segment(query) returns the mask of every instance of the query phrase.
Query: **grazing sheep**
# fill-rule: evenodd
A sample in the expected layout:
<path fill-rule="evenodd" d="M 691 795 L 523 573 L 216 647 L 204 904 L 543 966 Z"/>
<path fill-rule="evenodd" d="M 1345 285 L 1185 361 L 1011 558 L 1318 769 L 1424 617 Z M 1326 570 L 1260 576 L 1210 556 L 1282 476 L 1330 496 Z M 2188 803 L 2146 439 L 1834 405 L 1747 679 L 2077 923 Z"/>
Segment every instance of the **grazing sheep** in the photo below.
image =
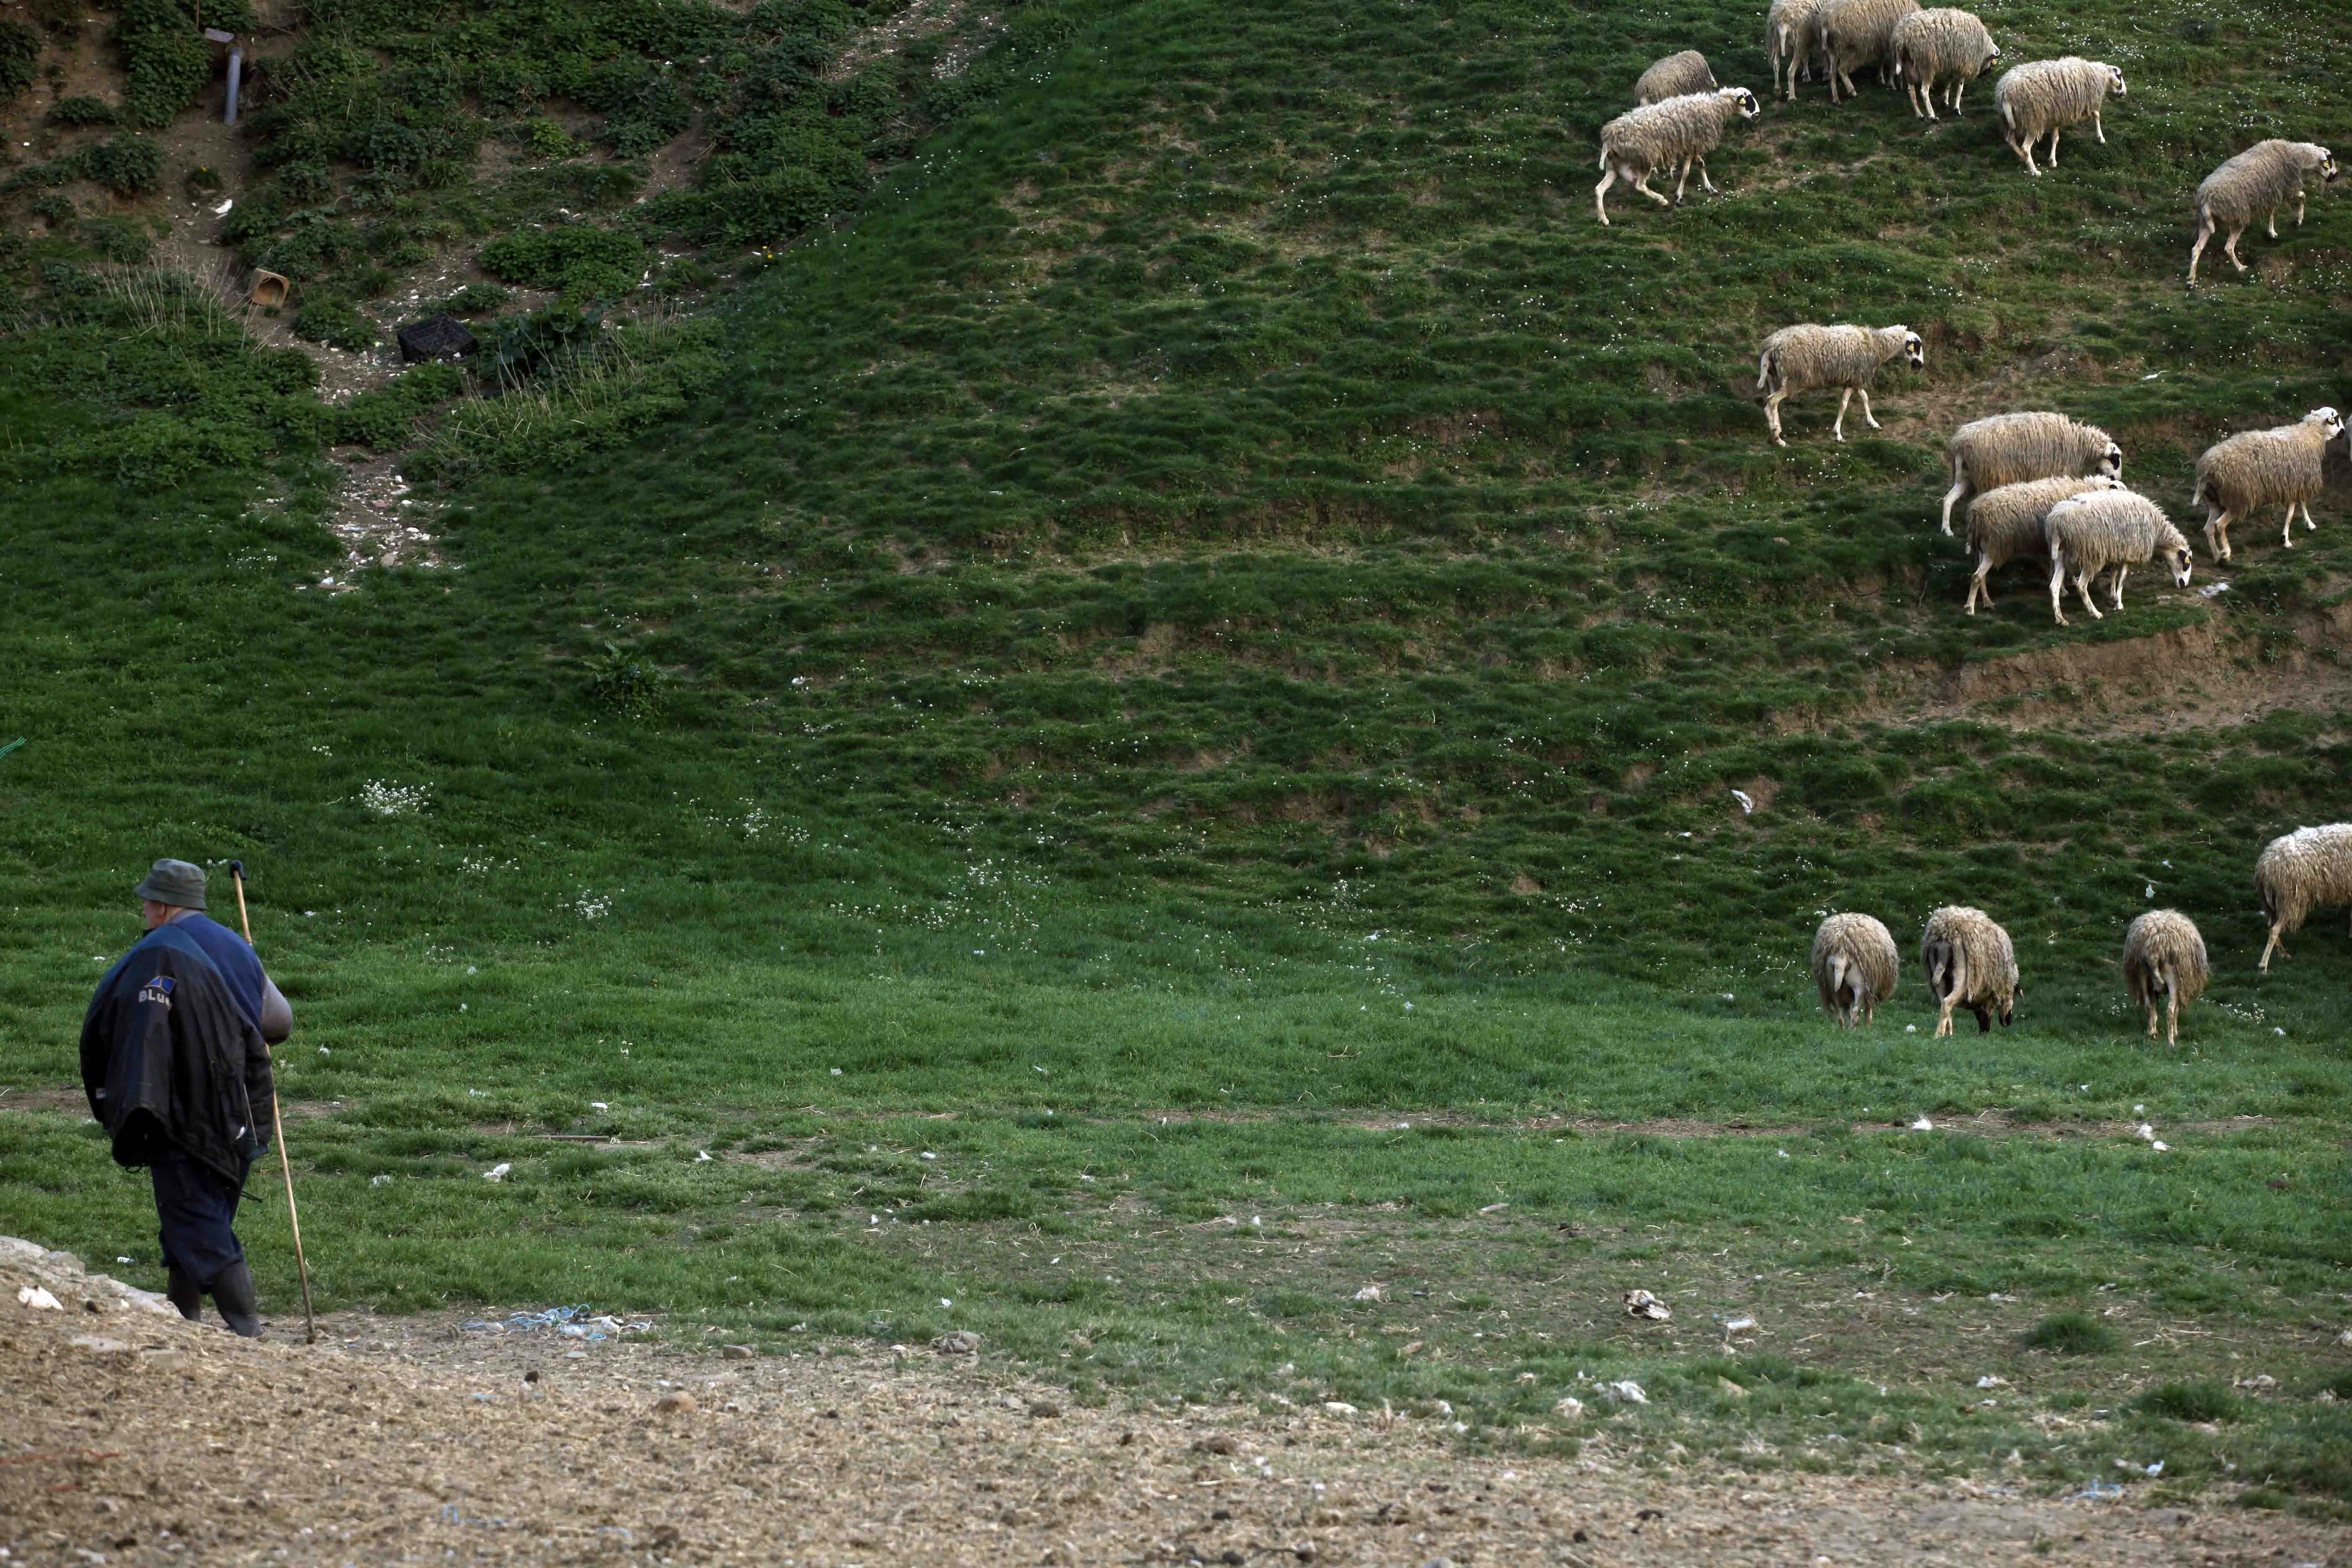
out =
<path fill-rule="evenodd" d="M 1937 82 L 1950 79 L 1949 106 L 1957 117 L 1965 86 L 2002 56 L 1981 20 L 1966 10 L 1940 6 L 1903 16 L 1894 26 L 1889 43 L 1895 77 L 1904 83 L 1916 112 L 1933 121 L 1937 119 L 1932 94 Z"/>
<path fill-rule="evenodd" d="M 2209 978 L 2208 954 L 2200 932 L 2190 919 L 2170 909 L 2142 913 L 2132 921 L 2126 934 L 2123 964 L 2126 984 L 2134 1003 L 2146 1008 L 2149 1037 L 2157 1034 L 2157 997 L 2166 998 L 2166 1043 L 2177 1044 L 2178 1011 L 2200 996 Z"/>
<path fill-rule="evenodd" d="M 2315 527 L 2307 502 L 2323 489 L 2326 446 L 2344 434 L 2347 426 L 2336 409 L 2323 405 L 2294 425 L 2238 434 L 2212 446 L 2201 455 L 2197 465 L 2191 504 L 2203 504 L 2209 515 L 2204 529 L 2210 559 L 2225 563 L 2232 557 L 2227 530 L 2235 517 L 2251 515 L 2258 506 L 2283 502 L 2287 508 L 2282 543 L 2291 549 L 2294 517 L 2299 505 L 2307 530 Z"/>
<path fill-rule="evenodd" d="M 1780 415 L 1780 404 L 1795 392 L 1835 386 L 1843 390 L 1832 437 L 1842 443 L 1843 417 L 1854 394 L 1860 393 L 1866 421 L 1874 430 L 1880 427 L 1871 410 L 1868 389 L 1878 367 L 1901 355 L 1914 368 L 1924 368 L 1924 345 L 1919 334 L 1900 324 L 1875 329 L 1848 324 L 1831 325 L 1801 324 L 1780 329 L 1767 338 L 1760 352 L 1758 390 L 1767 393 L 1765 410 L 1773 442 L 1785 447 Z"/>
<path fill-rule="evenodd" d="M 2091 489 L 2123 488 L 2120 479 L 2104 474 L 2088 477 L 2038 479 L 1998 487 L 1971 500 L 1966 516 L 1966 544 L 1976 559 L 1965 611 L 1973 616 L 1979 595 L 1988 609 L 1993 605 L 1987 581 L 1991 572 L 2016 560 L 2047 560 L 2046 517 L 2051 509 L 2059 502 Z"/>
<path fill-rule="evenodd" d="M 2270 841 L 2259 858 L 2254 872 L 2254 886 L 2262 908 L 2270 923 L 2269 936 L 2258 968 L 2266 973 L 2273 949 L 2285 954 L 2282 938 L 2298 931 L 2306 917 L 2316 908 L 2352 903 L 2352 825 L 2339 824 L 2300 828 Z"/>
<path fill-rule="evenodd" d="M 2030 175 L 2040 177 L 2032 149 L 2045 133 L 2049 139 L 2048 162 L 2054 169 L 2060 132 L 2087 119 L 2093 122 L 2098 142 L 2105 144 L 2102 113 L 2105 95 L 2126 96 L 2127 89 L 2123 72 L 2116 66 L 2070 56 L 2053 60 L 2029 62 L 2007 71 L 1995 85 L 1995 98 L 2005 140 L 2024 163 Z"/>
<path fill-rule="evenodd" d="M 1609 121 L 1602 129 L 1600 167 L 1605 174 L 1595 189 L 1596 210 L 1606 226 L 1605 193 L 1622 175 L 1638 191 L 1664 206 L 1680 204 L 1692 163 L 1696 163 L 1706 191 L 1715 194 L 1703 158 L 1718 144 L 1733 118 L 1754 120 L 1760 110 L 1754 94 L 1744 88 L 1720 88 L 1712 92 L 1692 94 L 1638 108 Z M 1651 172 L 1679 167 L 1680 175 L 1673 202 L 1647 187 Z"/>
<path fill-rule="evenodd" d="M 2095 618 L 2104 618 L 2091 600 L 2088 584 L 2106 568 L 2114 567 L 2112 608 L 2122 608 L 2124 579 L 2131 566 L 2160 558 L 2170 570 L 2176 587 L 2187 587 L 2191 578 L 2191 558 L 2187 540 L 2154 503 L 2133 490 L 2090 490 L 2053 506 L 2044 525 L 2053 570 L 2050 592 L 2057 624 L 2067 625 L 2061 607 L 2063 582 L 2071 573 L 2080 599 Z"/>
<path fill-rule="evenodd" d="M 2264 217 L 2269 237 L 2276 239 L 2276 213 L 2289 199 L 2294 202 L 2298 227 L 2305 218 L 2305 179 L 2315 172 L 2323 184 L 2335 181 L 2339 171 L 2330 151 L 2323 146 L 2270 138 L 2224 162 L 2200 185 L 2194 201 L 2199 230 L 2190 254 L 2189 282 L 2194 287 L 2200 254 L 2218 227 L 2228 229 L 2223 252 L 2240 273 L 2248 269 L 2236 253 L 2237 239 L 2257 217 Z"/>
<path fill-rule="evenodd" d="M 1829 915 L 1818 929 L 1810 961 L 1822 1005 L 1848 1027 L 1873 1023 L 1875 1005 L 1892 995 L 1898 983 L 1899 953 L 1888 929 L 1874 918 L 1857 912 Z"/>
<path fill-rule="evenodd" d="M 1875 63 L 1880 67 L 1880 80 L 1886 81 L 1892 32 L 1900 19 L 1921 9 L 1916 0 L 1823 0 L 1814 17 L 1814 46 L 1828 71 L 1832 102 L 1840 101 L 1839 86 L 1843 81 L 1847 97 L 1856 93 L 1852 74 L 1856 68 Z"/>
<path fill-rule="evenodd" d="M 1793 100 L 1799 76 L 1814 66 L 1814 17 L 1822 0 L 1772 0 L 1766 26 L 1766 49 L 1772 67 L 1775 97 L 1783 96 L 1782 66 L 1786 62 L 1785 96 Z"/>
<path fill-rule="evenodd" d="M 1936 1037 L 1952 1035 L 1952 1015 L 1957 1005 L 1967 1007 L 1978 1020 L 1980 1033 L 1990 1033 L 1993 1013 L 2005 1027 L 2012 1023 L 2015 997 L 2021 993 L 2013 947 L 2009 934 L 1982 910 L 1972 907 L 1945 906 L 1932 912 L 1922 935 L 1921 956 L 1928 988 L 1940 1005 Z"/>
<path fill-rule="evenodd" d="M 1952 534 L 1951 514 L 1954 505 L 1976 493 L 2032 479 L 2105 474 L 2120 478 L 2122 450 L 2105 430 L 2053 412 L 2026 412 L 1990 416 L 1962 426 L 1949 438 L 1953 481 L 1943 500 L 1942 532 Z"/>
<path fill-rule="evenodd" d="M 1646 106 L 1676 97 L 1713 92 L 1719 87 L 1702 52 L 1692 48 L 1661 59 L 1650 66 L 1638 79 L 1634 89 L 1637 105 Z"/>

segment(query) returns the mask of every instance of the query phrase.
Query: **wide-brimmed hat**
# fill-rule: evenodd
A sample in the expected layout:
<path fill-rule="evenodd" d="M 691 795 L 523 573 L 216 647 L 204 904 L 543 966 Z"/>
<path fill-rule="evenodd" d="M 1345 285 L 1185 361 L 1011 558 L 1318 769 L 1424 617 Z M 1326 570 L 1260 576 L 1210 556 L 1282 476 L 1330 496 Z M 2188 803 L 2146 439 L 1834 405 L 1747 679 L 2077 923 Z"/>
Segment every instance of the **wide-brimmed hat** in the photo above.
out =
<path fill-rule="evenodd" d="M 154 862 L 147 877 L 132 889 L 139 898 L 179 908 L 201 910 L 206 910 L 206 877 L 203 869 L 193 863 L 166 858 Z"/>

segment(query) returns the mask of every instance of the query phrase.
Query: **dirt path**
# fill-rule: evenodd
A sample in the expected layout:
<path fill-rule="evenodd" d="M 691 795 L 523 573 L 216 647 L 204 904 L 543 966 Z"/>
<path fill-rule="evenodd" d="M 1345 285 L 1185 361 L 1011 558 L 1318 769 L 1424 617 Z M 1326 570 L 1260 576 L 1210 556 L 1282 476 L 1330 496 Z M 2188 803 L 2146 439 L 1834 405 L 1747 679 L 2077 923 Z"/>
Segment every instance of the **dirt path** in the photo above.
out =
<path fill-rule="evenodd" d="M 741 1359 L 650 1343 L 467 1331 L 457 1318 L 329 1317 L 315 1348 L 282 1321 L 258 1344 L 184 1323 L 60 1260 L 0 1251 L 0 1376 L 14 1417 L 0 1433 L 0 1542 L 13 1563 L 572 1562 L 829 1564 L 1185 1563 L 2352 1563 L 2344 1532 L 2265 1513 L 2139 1509 L 1878 1479 L 1649 1470 L 1597 1435 L 1574 1460 L 1459 1458 L 1442 1423 L 1314 1408 L 1267 1416 L 1244 1407 L 1082 1408 L 979 1357 L 910 1347 Z M 39 1283 L 60 1300 L 54 1311 L 18 1303 L 17 1290 Z"/>

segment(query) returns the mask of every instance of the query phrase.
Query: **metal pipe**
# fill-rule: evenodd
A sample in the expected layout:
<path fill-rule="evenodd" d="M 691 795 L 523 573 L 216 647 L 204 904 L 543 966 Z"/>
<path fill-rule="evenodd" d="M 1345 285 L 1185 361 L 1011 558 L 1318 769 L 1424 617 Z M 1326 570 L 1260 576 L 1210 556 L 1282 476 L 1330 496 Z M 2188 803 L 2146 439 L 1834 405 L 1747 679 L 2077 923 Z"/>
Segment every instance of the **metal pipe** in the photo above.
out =
<path fill-rule="evenodd" d="M 242 45 L 233 46 L 228 56 L 225 125 L 233 127 L 236 124 L 242 65 Z"/>

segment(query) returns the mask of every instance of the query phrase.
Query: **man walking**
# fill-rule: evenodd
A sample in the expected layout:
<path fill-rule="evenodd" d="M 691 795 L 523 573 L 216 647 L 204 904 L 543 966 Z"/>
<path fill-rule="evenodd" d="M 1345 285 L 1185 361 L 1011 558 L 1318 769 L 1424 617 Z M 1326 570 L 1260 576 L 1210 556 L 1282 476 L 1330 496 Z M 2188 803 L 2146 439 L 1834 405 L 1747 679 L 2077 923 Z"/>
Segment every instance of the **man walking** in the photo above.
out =
<path fill-rule="evenodd" d="M 148 933 L 101 979 L 86 1016 L 80 1048 L 83 1079 L 93 1115 L 108 1130 L 117 1163 L 150 1170 L 172 1302 L 191 1321 L 200 1320 L 203 1296 L 210 1294 L 230 1330 L 251 1338 L 262 1331 L 253 1285 L 233 1224 L 249 1164 L 268 1143 L 274 1090 L 267 1046 L 290 1035 L 291 1009 L 242 937 L 205 916 L 205 873 L 192 863 L 164 858 L 136 888 Z"/>

